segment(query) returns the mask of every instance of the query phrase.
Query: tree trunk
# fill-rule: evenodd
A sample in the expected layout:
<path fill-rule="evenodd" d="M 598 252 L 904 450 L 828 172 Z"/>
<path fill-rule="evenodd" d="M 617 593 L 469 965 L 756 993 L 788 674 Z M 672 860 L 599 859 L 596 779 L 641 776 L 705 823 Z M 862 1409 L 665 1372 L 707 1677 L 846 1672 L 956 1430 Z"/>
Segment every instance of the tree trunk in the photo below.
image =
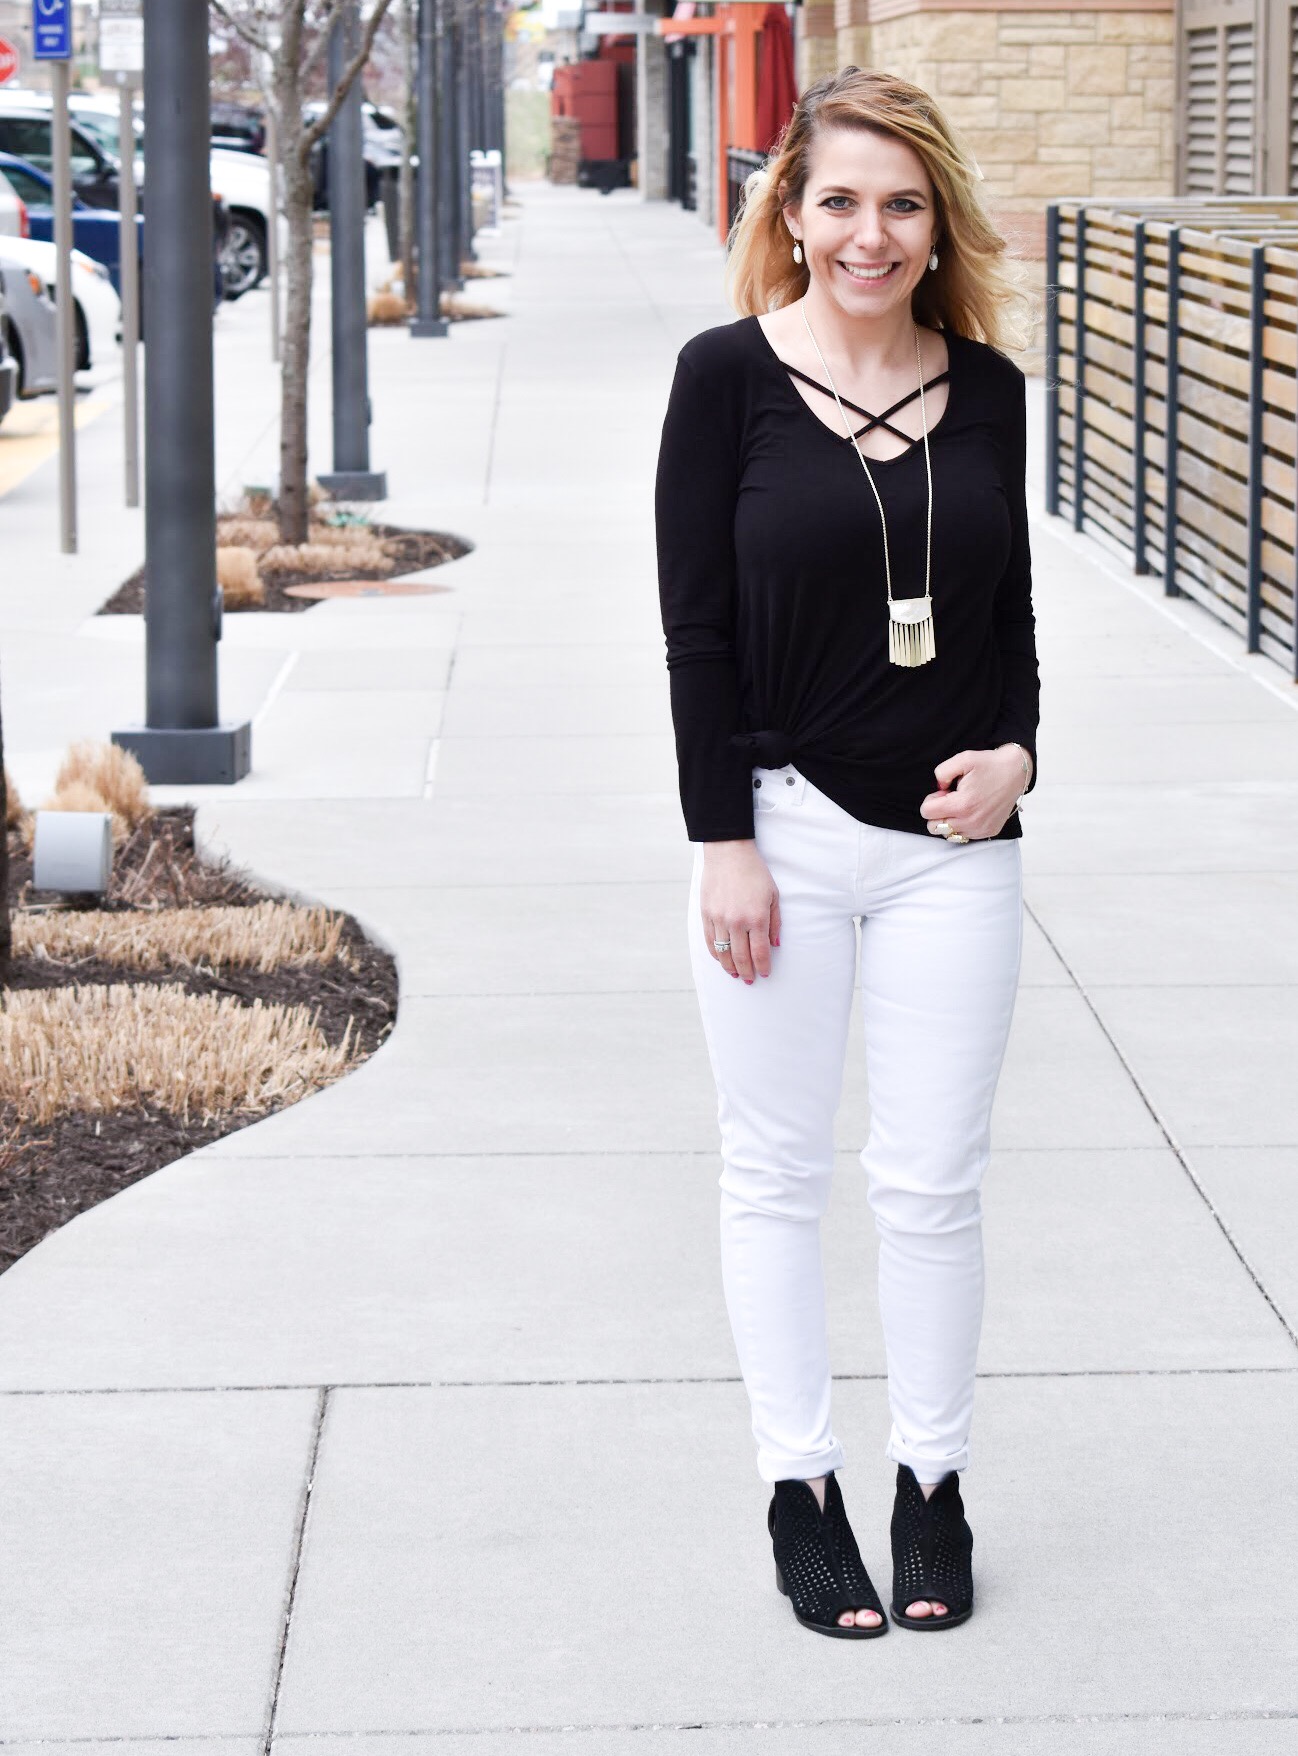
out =
<path fill-rule="evenodd" d="M 308 532 L 308 387 L 310 356 L 314 229 L 311 178 L 295 152 L 285 156 L 285 198 L 288 237 L 285 312 L 281 370 L 281 421 L 279 523 L 282 543 L 305 543 Z"/>
<path fill-rule="evenodd" d="M 308 387 L 310 356 L 314 231 L 313 186 L 302 111 L 303 101 L 299 69 L 295 57 L 280 51 L 274 74 L 280 125 L 284 204 L 287 234 L 285 303 L 281 367 L 281 408 L 279 518 L 280 541 L 293 544 L 308 540 Z"/>

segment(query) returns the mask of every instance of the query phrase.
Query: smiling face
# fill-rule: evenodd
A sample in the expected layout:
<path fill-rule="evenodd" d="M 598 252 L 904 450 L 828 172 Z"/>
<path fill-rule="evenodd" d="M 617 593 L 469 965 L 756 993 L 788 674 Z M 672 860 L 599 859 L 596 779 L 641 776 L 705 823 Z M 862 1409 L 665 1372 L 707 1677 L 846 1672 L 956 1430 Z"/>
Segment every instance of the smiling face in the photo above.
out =
<path fill-rule="evenodd" d="M 813 285 L 849 316 L 881 316 L 898 307 L 909 309 L 912 291 L 928 270 L 928 257 L 936 242 L 938 222 L 932 185 L 919 153 L 900 140 L 867 130 L 836 128 L 826 130 L 812 146 L 810 170 L 800 203 L 783 208 L 791 235 L 800 239 Z"/>

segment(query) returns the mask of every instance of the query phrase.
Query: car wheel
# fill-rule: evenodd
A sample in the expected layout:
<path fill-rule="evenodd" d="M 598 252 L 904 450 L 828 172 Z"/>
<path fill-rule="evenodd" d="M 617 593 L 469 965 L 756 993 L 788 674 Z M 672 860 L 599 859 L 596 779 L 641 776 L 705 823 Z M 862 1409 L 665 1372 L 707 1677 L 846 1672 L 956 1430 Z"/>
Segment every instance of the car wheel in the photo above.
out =
<path fill-rule="evenodd" d="M 79 372 L 88 370 L 92 364 L 87 321 L 79 301 L 74 305 L 75 331 L 75 370 Z"/>
<path fill-rule="evenodd" d="M 8 350 L 17 365 L 17 379 L 16 396 L 21 399 L 26 395 L 25 372 L 25 360 L 19 336 L 16 329 L 12 323 L 6 323 L 6 331 Z"/>
<path fill-rule="evenodd" d="M 236 299 L 257 286 L 265 276 L 267 267 L 266 231 L 260 221 L 249 214 L 237 212 L 232 215 L 229 233 L 221 254 L 225 296 L 230 299 Z"/>

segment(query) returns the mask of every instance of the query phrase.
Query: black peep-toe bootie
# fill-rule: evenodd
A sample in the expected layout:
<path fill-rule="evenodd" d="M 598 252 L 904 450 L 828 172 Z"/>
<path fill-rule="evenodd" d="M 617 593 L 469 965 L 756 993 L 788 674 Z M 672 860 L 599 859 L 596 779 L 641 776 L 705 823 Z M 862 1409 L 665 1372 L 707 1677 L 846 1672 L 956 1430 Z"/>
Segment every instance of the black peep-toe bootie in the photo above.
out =
<path fill-rule="evenodd" d="M 886 1633 L 888 1625 L 880 1600 L 861 1559 L 834 1473 L 825 1476 L 825 1504 L 823 1516 L 812 1488 L 805 1481 L 793 1479 L 776 1482 L 768 1515 L 768 1528 L 773 1541 L 777 1587 L 789 1598 L 798 1623 L 824 1635 L 850 1639 L 871 1638 Z M 881 1618 L 876 1626 L 839 1625 L 837 1618 L 846 1611 L 873 1610 Z"/>
<path fill-rule="evenodd" d="M 927 1501 L 913 1471 L 904 1464 L 898 1467 L 895 1504 L 891 1524 L 891 1541 L 894 1569 L 891 1614 L 894 1622 L 907 1628 L 930 1631 L 951 1627 L 969 1619 L 973 1611 L 972 1534 L 964 1514 L 957 1473 L 951 1470 L 936 1486 Z M 921 1600 L 935 1600 L 945 1605 L 948 1614 L 913 1618 L 905 1613 L 908 1605 Z"/>

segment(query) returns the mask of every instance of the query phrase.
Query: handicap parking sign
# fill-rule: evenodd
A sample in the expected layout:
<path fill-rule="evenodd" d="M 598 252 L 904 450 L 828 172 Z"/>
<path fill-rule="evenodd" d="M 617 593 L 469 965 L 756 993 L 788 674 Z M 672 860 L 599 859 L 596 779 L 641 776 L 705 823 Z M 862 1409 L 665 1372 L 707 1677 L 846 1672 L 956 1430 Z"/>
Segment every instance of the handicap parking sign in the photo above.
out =
<path fill-rule="evenodd" d="M 72 52 L 72 0 L 33 0 L 33 51 L 35 59 L 70 59 Z"/>

